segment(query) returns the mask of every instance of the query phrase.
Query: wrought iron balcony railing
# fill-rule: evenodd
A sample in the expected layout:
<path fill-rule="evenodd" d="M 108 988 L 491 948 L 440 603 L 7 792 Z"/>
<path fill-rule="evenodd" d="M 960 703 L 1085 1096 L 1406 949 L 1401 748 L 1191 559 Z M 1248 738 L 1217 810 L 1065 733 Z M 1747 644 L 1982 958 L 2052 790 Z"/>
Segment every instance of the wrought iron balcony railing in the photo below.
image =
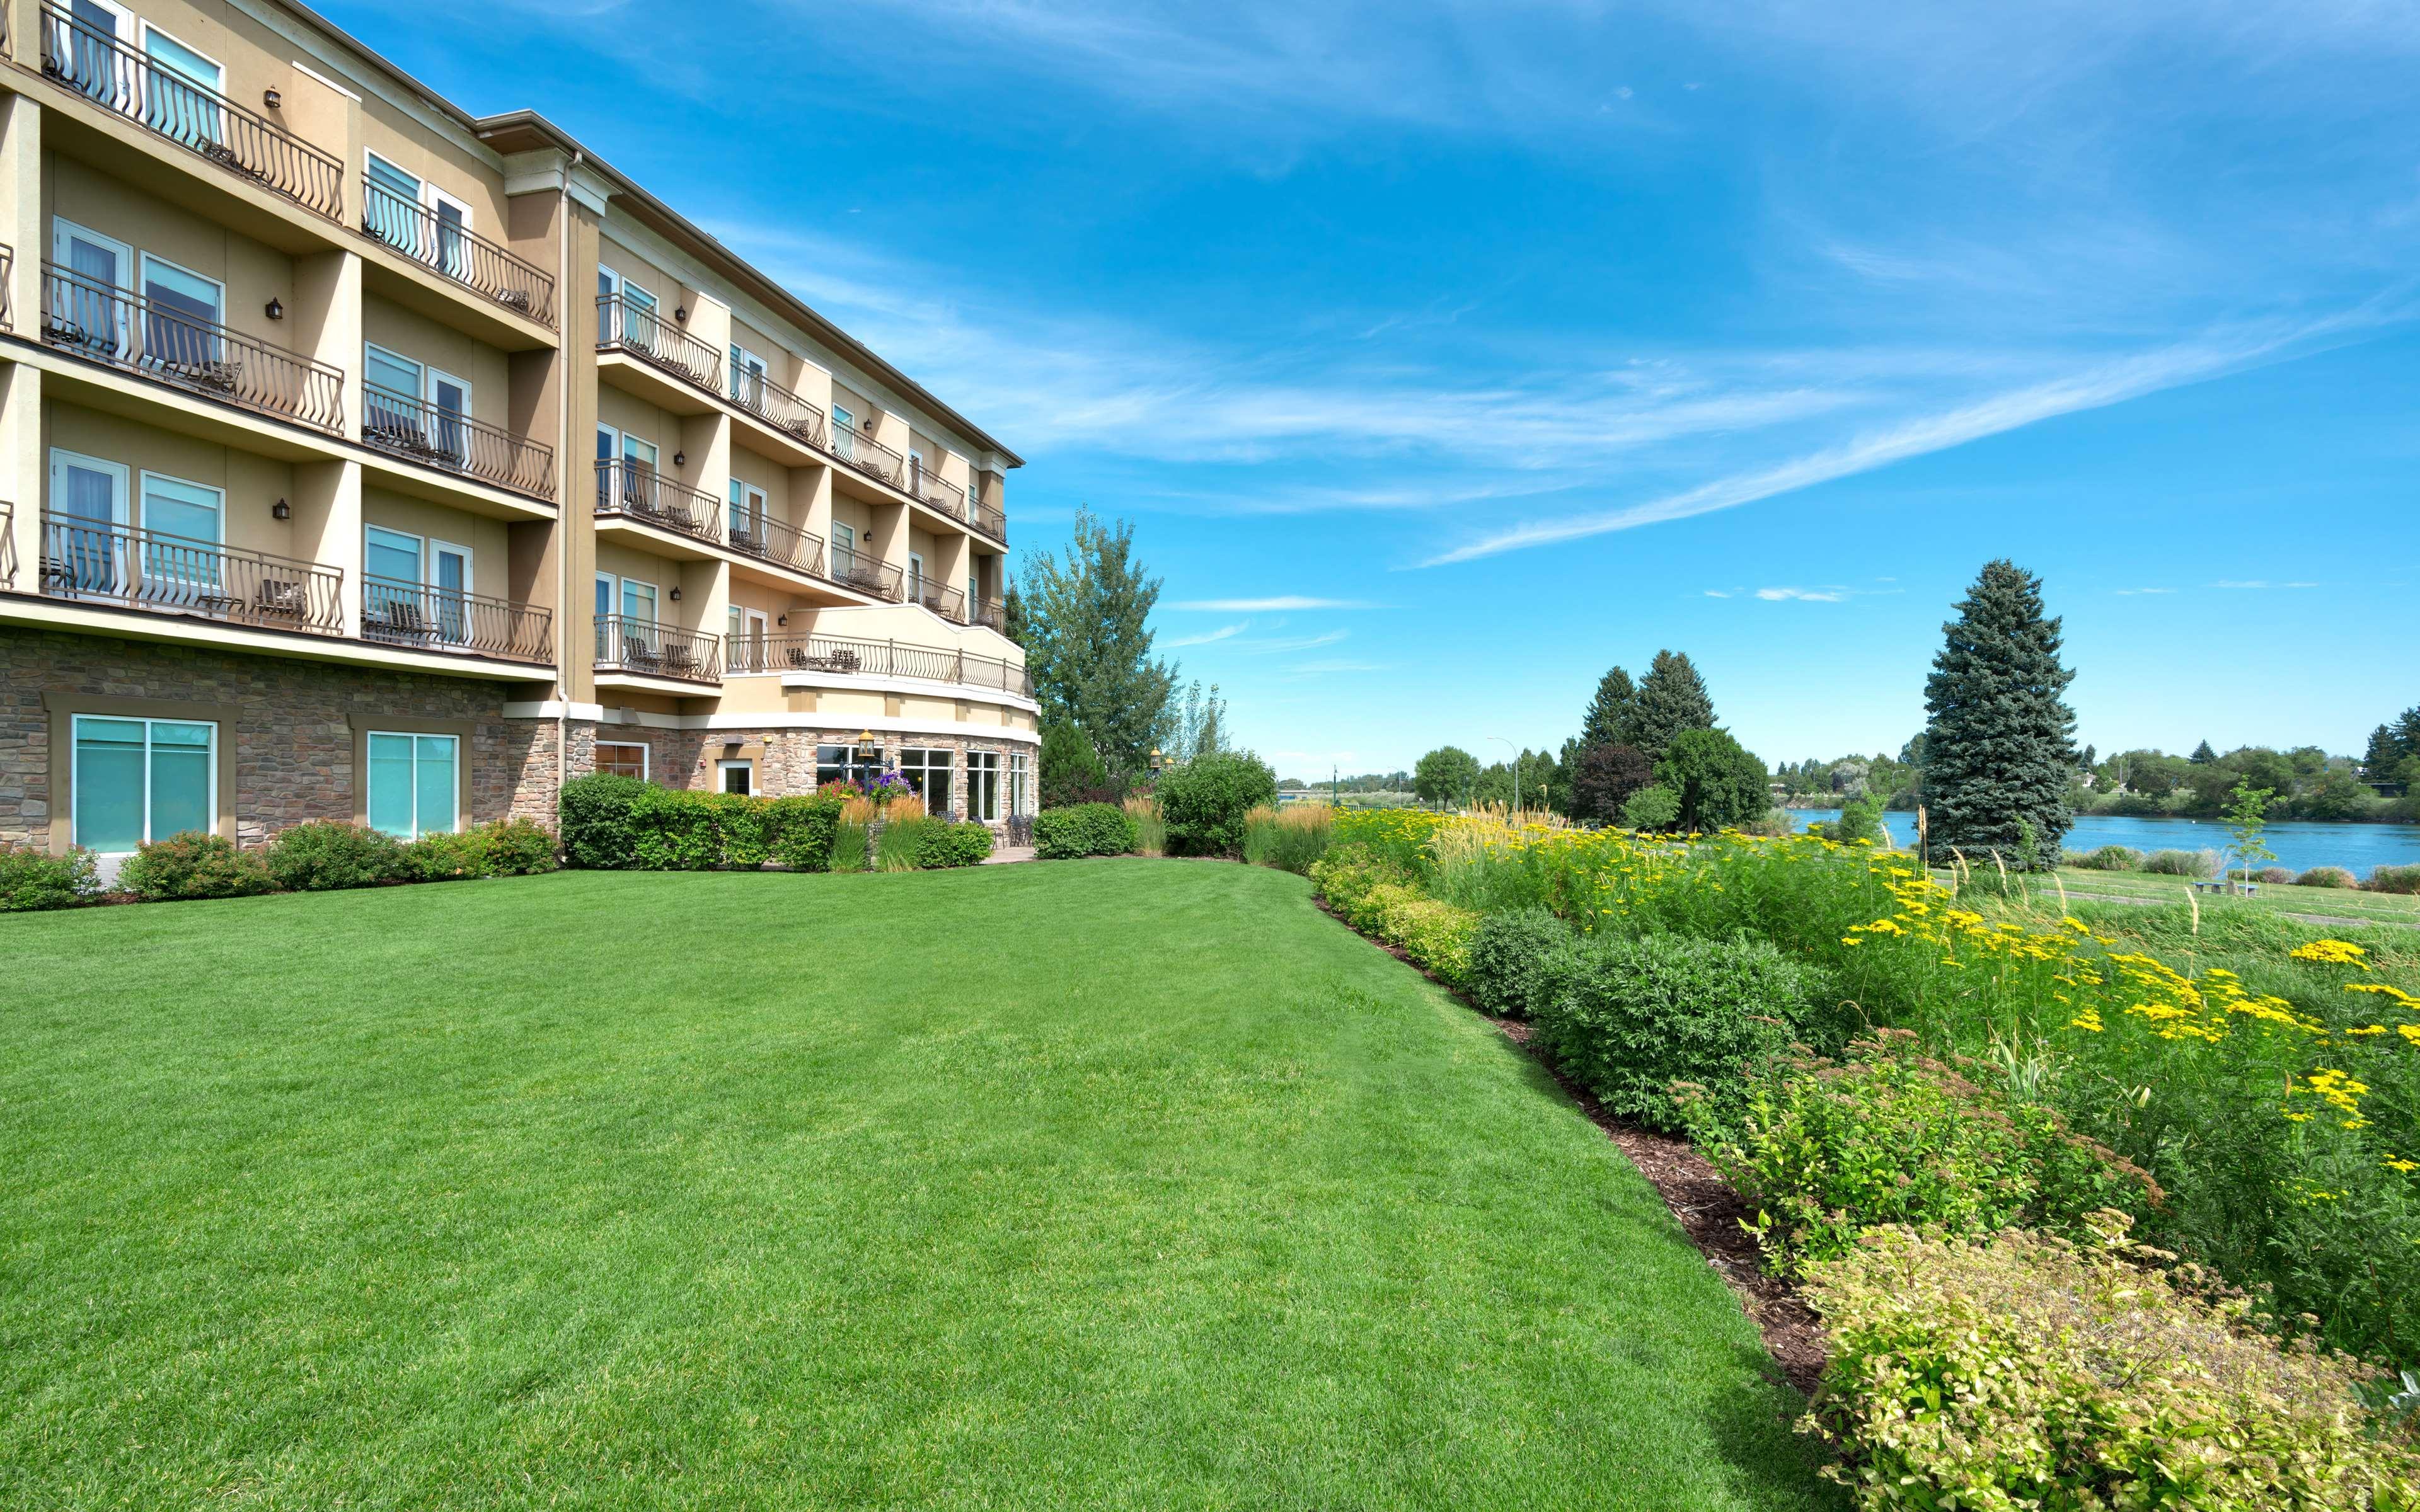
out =
<path fill-rule="evenodd" d="M 551 328 L 555 324 L 553 276 L 498 244 L 377 182 L 364 181 L 363 231 L 409 258 Z"/>
<path fill-rule="evenodd" d="M 750 670 L 767 672 L 796 672 L 907 678 L 1001 689 L 1031 696 L 1031 683 L 1021 664 L 955 650 L 889 640 L 869 640 L 811 635 L 782 637 L 750 642 Z"/>
<path fill-rule="evenodd" d="M 734 506 L 729 512 L 726 529 L 730 549 L 800 572 L 817 576 L 823 575 L 824 555 L 822 539 L 803 532 L 784 522 Z"/>
<path fill-rule="evenodd" d="M 731 363 L 728 367 L 728 396 L 733 403 L 775 428 L 791 436 L 803 444 L 819 448 L 826 446 L 826 417 L 823 410 L 759 372 Z"/>
<path fill-rule="evenodd" d="M 17 563 L 13 522 L 13 504 L 0 501 L 0 589 L 14 588 Z"/>
<path fill-rule="evenodd" d="M 953 622 L 964 623 L 965 594 L 963 590 L 944 584 L 939 579 L 927 576 L 914 580 L 911 584 L 913 600 L 931 611 Z"/>
<path fill-rule="evenodd" d="M 0 244 L 0 330 L 13 330 L 13 311 L 11 301 L 11 291 L 13 284 L 13 249 L 4 244 Z"/>
<path fill-rule="evenodd" d="M 45 345 L 200 394 L 341 436 L 344 429 L 341 373 L 334 367 L 45 261 L 42 340 Z"/>
<path fill-rule="evenodd" d="M 1004 514 L 997 508 L 978 501 L 971 502 L 968 516 L 969 522 L 979 532 L 1003 544 L 1008 540 Z"/>
<path fill-rule="evenodd" d="M 46 597 L 93 601 L 255 626 L 343 636 L 342 569 L 261 552 L 230 548 L 209 541 L 171 535 L 44 510 L 39 591 Z"/>
<path fill-rule="evenodd" d="M 621 616 L 604 616 L 596 622 L 595 670 L 663 677 L 712 685 L 721 681 L 721 638 L 713 634 L 690 631 L 654 622 Z"/>
<path fill-rule="evenodd" d="M 619 516 L 718 545 L 722 541 L 722 507 L 710 495 L 666 478 L 643 464 L 600 460 L 596 464 L 597 494 L 595 512 L 599 517 Z"/>
<path fill-rule="evenodd" d="M 339 159 L 297 140 L 270 120 L 228 100 L 215 88 L 191 79 L 63 7 L 45 1 L 41 8 L 41 70 L 102 107 L 332 221 L 342 217 L 344 168 Z"/>
<path fill-rule="evenodd" d="M 545 664 L 551 662 L 551 611 L 525 604 L 434 586 L 367 576 L 362 584 L 362 636 L 365 640 L 420 650 L 464 653 Z"/>
<path fill-rule="evenodd" d="M 549 500 L 554 497 L 551 448 L 473 418 L 375 386 L 367 386 L 364 396 L 363 442 L 371 448 L 434 468 L 463 474 L 528 496 Z"/>
<path fill-rule="evenodd" d="M 904 491 L 906 459 L 903 455 L 860 431 L 845 429 L 836 424 L 831 428 L 829 449 L 831 455 L 860 471 Z"/>
<path fill-rule="evenodd" d="M 894 602 L 901 601 L 904 575 L 900 567 L 883 563 L 853 548 L 834 543 L 830 549 L 830 578 L 842 585 Z"/>
<path fill-rule="evenodd" d="M 713 347 L 681 330 L 652 306 L 630 301 L 617 293 L 597 299 L 598 328 L 597 347 L 599 351 L 623 351 L 641 359 L 708 393 L 716 394 L 725 357 Z"/>
<path fill-rule="evenodd" d="M 944 480 L 923 465 L 921 458 L 910 456 L 907 476 L 908 492 L 928 505 L 955 519 L 965 520 L 967 497 L 964 489 Z"/>
<path fill-rule="evenodd" d="M 969 624 L 984 626 L 1004 635 L 1006 631 L 1004 603 L 1001 600 L 977 596 L 970 600 Z"/>

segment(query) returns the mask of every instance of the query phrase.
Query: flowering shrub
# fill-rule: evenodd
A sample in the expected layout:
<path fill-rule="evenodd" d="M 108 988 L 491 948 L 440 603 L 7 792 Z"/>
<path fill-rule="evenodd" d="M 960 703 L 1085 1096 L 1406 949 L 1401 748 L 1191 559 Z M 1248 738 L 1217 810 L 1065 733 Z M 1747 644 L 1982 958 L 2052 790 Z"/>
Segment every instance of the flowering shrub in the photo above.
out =
<path fill-rule="evenodd" d="M 1956 1234 L 1984 1234 L 2013 1226 L 2080 1234 L 2085 1214 L 2112 1207 L 2140 1214 L 2158 1193 L 2146 1175 L 2113 1153 L 2072 1134 L 2050 1108 L 1979 1087 L 1960 1069 L 1915 1052 L 1912 1033 L 1886 1030 L 1850 1045 L 1841 1062 L 1804 1057 L 1767 1066 L 1753 1076 L 1741 1112 L 1728 1119 L 1699 1098 L 1685 1112 L 1705 1153 L 1757 1213 L 1752 1227 L 1771 1266 L 1784 1272 L 1851 1252 L 1867 1227 L 1889 1224 L 1920 1225 Z"/>
<path fill-rule="evenodd" d="M 253 895 L 271 890 L 275 884 L 260 853 L 243 850 L 223 837 L 199 831 L 188 831 L 143 844 L 120 868 L 118 887 L 147 901 L 183 901 Z"/>
<path fill-rule="evenodd" d="M 400 880 L 410 874 L 400 842 L 389 834 L 362 825 L 331 821 L 311 821 L 284 829 L 269 843 L 264 854 L 269 870 L 278 886 L 288 890 L 327 890 L 366 887 Z"/>
<path fill-rule="evenodd" d="M 2376 1429 L 2360 1396 L 2368 1373 L 2347 1357 L 2280 1346 L 2250 1325 L 2242 1301 L 2208 1301 L 2166 1275 L 2132 1265 L 2123 1243 L 2080 1244 L 2014 1232 L 1985 1243 L 1888 1227 L 1870 1231 L 1857 1249 L 1810 1267 L 1805 1295 L 1825 1320 L 1832 1351 L 1822 1390 L 1802 1428 L 1823 1435 L 1844 1453 L 1825 1473 L 1854 1488 L 1861 1508 L 2192 1508 L 2198 1512 L 2408 1508 L 2420 1500 L 2420 1459 L 2408 1440 Z M 2122 1237 L 2122 1220 L 2111 1215 L 2104 1232 Z"/>
<path fill-rule="evenodd" d="M 1375 855 L 1382 856 L 1407 872 L 1416 872 L 1425 865 L 1428 838 L 1450 822 L 1447 816 L 1419 810 L 1385 809 L 1381 810 L 1349 810 L 1337 812 L 1332 821 L 1331 846 L 1359 846 Z"/>
<path fill-rule="evenodd" d="M 0 912 L 32 911 L 66 907 L 89 900 L 101 891 L 93 853 L 79 846 L 58 856 L 30 847 L 0 842 Z"/>

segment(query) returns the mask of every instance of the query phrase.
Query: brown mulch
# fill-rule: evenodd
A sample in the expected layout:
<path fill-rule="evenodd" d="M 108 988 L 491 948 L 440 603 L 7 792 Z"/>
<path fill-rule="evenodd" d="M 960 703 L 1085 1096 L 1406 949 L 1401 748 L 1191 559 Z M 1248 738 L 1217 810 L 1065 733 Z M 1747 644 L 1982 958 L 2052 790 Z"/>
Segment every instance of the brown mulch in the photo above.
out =
<path fill-rule="evenodd" d="M 1812 1395 L 1827 1360 L 1826 1341 L 1817 1317 L 1786 1282 L 1762 1271 L 1756 1241 L 1743 1226 L 1753 1214 L 1708 1161 L 1686 1140 L 1633 1126 L 1617 1119 L 1531 1047 L 1532 1025 L 1488 1015 L 1395 946 L 1362 935 L 1365 940 L 1407 964 L 1493 1024 L 1507 1038 L 1535 1057 L 1590 1119 L 1598 1125 L 1654 1187 L 1684 1232 L 1740 1301 L 1783 1376 L 1803 1394 Z M 1320 898 L 1315 904 L 1349 930 L 1351 926 Z"/>

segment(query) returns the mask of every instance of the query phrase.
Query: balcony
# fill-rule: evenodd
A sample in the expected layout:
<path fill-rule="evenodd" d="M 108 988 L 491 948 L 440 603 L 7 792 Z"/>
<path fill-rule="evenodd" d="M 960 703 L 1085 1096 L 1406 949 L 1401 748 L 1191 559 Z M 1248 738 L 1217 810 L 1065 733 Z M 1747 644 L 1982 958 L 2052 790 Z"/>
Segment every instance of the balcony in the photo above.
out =
<path fill-rule="evenodd" d="M 831 433 L 829 450 L 832 455 L 857 471 L 900 491 L 905 491 L 906 458 L 903 455 L 861 432 L 835 427 Z"/>
<path fill-rule="evenodd" d="M 719 383 L 725 359 L 715 347 L 667 322 L 653 306 L 631 303 L 616 293 L 597 299 L 598 352 L 624 352 L 709 393 L 720 395 Z"/>
<path fill-rule="evenodd" d="M 596 464 L 597 490 L 595 512 L 598 517 L 620 517 L 710 544 L 722 545 L 722 507 L 710 495 L 665 478 L 642 464 L 600 460 Z"/>
<path fill-rule="evenodd" d="M 890 640 L 878 641 L 818 636 L 792 636 L 748 642 L 745 655 L 751 665 L 744 669 L 736 663 L 732 671 L 903 678 L 999 689 L 1032 697 L 1032 684 L 1022 665 L 975 654 Z"/>
<path fill-rule="evenodd" d="M 1002 600 L 976 597 L 971 600 L 968 623 L 991 629 L 1005 636 L 1006 632 L 1004 604 Z"/>
<path fill-rule="evenodd" d="M 46 346 L 196 394 L 339 436 L 345 434 L 341 373 L 335 368 L 180 311 L 156 305 L 145 299 L 45 261 L 42 341 Z"/>
<path fill-rule="evenodd" d="M 923 577 L 911 584 L 914 601 L 939 616 L 956 623 L 964 623 L 965 594 L 962 590 L 945 585 L 938 579 Z"/>
<path fill-rule="evenodd" d="M 385 389 L 370 386 L 365 392 L 363 440 L 367 447 L 414 463 L 488 483 L 520 494 L 551 501 L 554 496 L 551 449 L 486 423 Z"/>
<path fill-rule="evenodd" d="M 1004 514 L 996 508 L 977 501 L 971 503 L 966 518 L 977 531 L 1003 545 L 1008 541 Z"/>
<path fill-rule="evenodd" d="M 238 176 L 331 220 L 342 219 L 344 167 L 338 159 L 297 141 L 269 120 L 155 61 L 142 52 L 47 1 L 41 8 L 41 71 L 87 99 Z"/>
<path fill-rule="evenodd" d="M 44 510 L 39 591 L 47 597 L 101 603 L 256 627 L 343 637 L 342 569 L 195 539 L 168 535 Z"/>
<path fill-rule="evenodd" d="M 955 485 L 946 482 L 922 465 L 921 459 L 911 458 L 908 470 L 908 491 L 927 505 L 954 519 L 967 519 L 966 492 Z"/>
<path fill-rule="evenodd" d="M 720 637 L 616 615 L 604 617 L 596 622 L 595 671 L 603 673 L 616 672 L 710 685 L 720 683 Z"/>
<path fill-rule="evenodd" d="M 805 533 L 785 523 L 762 515 L 742 515 L 735 506 L 727 529 L 729 549 L 805 575 L 823 576 L 824 562 L 823 539 Z"/>
<path fill-rule="evenodd" d="M 820 449 L 826 445 L 826 417 L 823 410 L 761 373 L 733 363 L 728 365 L 728 396 L 733 404 L 802 444 Z"/>
<path fill-rule="evenodd" d="M 474 655 L 542 664 L 551 664 L 551 611 L 529 605 L 429 585 L 369 577 L 362 582 L 362 639 L 378 643 L 425 651 Z"/>
<path fill-rule="evenodd" d="M 842 585 L 892 602 L 902 601 L 903 570 L 897 566 L 881 563 L 853 549 L 835 543 L 830 548 L 829 579 Z"/>
<path fill-rule="evenodd" d="M 376 182 L 364 181 L 363 231 L 437 274 L 489 298 L 502 306 L 553 329 L 555 323 L 554 277 L 499 245 Z"/>

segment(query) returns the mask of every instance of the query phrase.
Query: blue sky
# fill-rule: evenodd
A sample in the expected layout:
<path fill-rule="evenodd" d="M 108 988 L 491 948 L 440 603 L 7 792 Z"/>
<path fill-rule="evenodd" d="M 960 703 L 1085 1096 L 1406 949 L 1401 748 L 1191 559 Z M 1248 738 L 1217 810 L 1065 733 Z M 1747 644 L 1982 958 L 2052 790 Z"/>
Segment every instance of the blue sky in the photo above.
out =
<path fill-rule="evenodd" d="M 1854 4 L 1093 5 L 870 0 L 854 7 L 429 2 L 411 10 L 344 3 L 333 17 L 473 111 L 538 107 L 1021 451 L 1008 502 L 1018 544 L 1057 548 L 1078 503 L 1135 520 L 1145 558 L 1166 577 L 1160 645 L 1230 697 L 1236 732 L 1291 776 L 1404 765 L 1434 744 L 1559 743 L 1606 665 L 1683 648 L 1705 672 L 1722 720 L 1769 761 L 1897 747 L 1922 724 L 1921 684 L 1947 607 L 1991 555 L 2040 571 L 2067 627 L 2082 740 L 2116 746 L 2316 742 L 2343 752 L 2420 693 L 2413 604 L 2420 570 L 2420 12 L 2390 4 L 1883 6 Z"/>

